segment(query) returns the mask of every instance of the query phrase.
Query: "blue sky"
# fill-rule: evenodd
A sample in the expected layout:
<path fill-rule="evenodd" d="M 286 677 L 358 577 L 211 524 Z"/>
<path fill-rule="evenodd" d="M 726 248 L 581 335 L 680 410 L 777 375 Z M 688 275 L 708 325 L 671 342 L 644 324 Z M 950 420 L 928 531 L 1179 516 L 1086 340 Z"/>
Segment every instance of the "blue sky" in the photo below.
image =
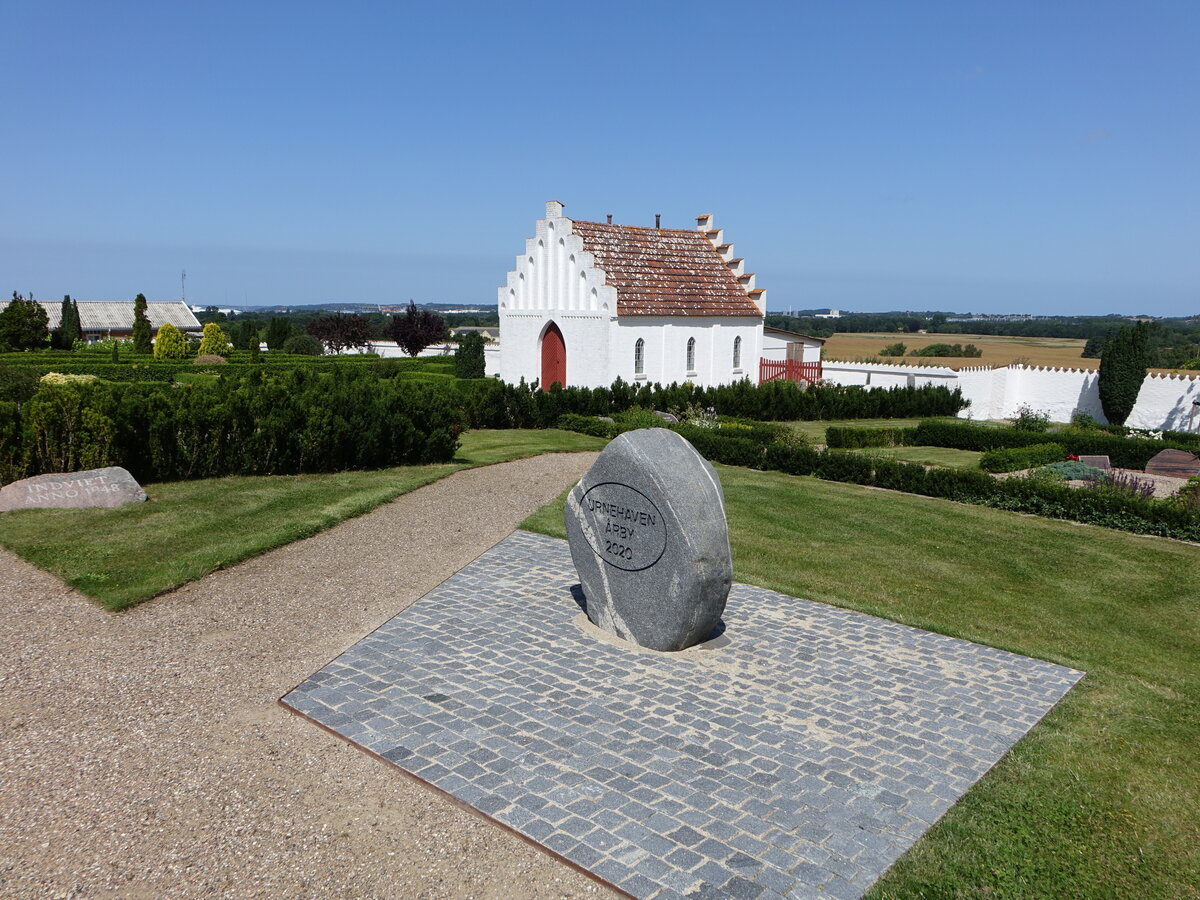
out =
<path fill-rule="evenodd" d="M 918 309 L 1026 313 L 1191 315 L 1200 308 L 1200 2 L 955 2 L 502 4 L 498 3 L 2 3 L 7 77 L 0 84 L 0 292 L 32 292 L 40 299 L 178 298 L 184 268 L 189 301 L 226 305 L 337 301 L 491 303 L 548 199 L 561 200 L 569 217 L 629 224 L 694 227 L 694 215 L 710 211 L 767 290 L 771 310 L 831 306 L 855 310 Z"/>

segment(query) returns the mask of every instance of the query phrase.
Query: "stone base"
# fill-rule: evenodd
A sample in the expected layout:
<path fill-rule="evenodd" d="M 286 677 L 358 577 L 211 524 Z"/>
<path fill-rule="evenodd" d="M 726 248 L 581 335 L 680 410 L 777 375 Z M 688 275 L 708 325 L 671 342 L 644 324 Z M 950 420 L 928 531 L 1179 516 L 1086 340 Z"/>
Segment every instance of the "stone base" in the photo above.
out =
<path fill-rule="evenodd" d="M 572 560 L 564 541 L 517 531 L 287 694 L 280 702 L 522 835 L 554 854 L 635 897 L 671 900 L 692 894 L 772 900 L 779 897 L 858 897 L 1082 678 L 1081 672 L 739 583 L 730 592 L 721 638 L 680 653 L 662 654 L 601 639 L 579 625 Z"/>

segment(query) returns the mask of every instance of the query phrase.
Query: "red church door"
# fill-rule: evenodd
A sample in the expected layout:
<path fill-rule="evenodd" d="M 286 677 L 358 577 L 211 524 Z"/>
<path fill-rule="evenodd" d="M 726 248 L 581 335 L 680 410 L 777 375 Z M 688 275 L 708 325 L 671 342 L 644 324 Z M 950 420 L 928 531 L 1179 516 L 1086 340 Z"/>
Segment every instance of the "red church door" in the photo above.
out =
<path fill-rule="evenodd" d="M 560 330 L 555 323 L 551 323 L 543 336 L 541 348 L 541 389 L 548 390 L 555 381 L 566 386 L 566 353 L 564 339 Z"/>

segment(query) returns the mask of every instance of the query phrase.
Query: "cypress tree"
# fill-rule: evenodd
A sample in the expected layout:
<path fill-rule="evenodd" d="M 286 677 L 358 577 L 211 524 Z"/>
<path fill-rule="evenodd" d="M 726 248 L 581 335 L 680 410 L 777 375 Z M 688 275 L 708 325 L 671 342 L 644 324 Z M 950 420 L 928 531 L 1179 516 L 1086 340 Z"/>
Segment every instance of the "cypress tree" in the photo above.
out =
<path fill-rule="evenodd" d="M 77 301 L 72 300 L 71 306 L 72 314 L 72 328 L 73 332 L 70 345 L 67 349 L 73 349 L 75 341 L 83 338 L 82 325 L 78 307 Z"/>
<path fill-rule="evenodd" d="M 146 313 L 147 307 L 147 301 L 144 295 L 140 293 L 136 297 L 134 303 L 134 319 L 132 333 L 134 352 L 140 354 L 149 354 L 152 348 L 151 325 Z"/>
<path fill-rule="evenodd" d="M 1133 326 L 1122 328 L 1106 339 L 1100 358 L 1098 387 L 1101 405 L 1110 424 L 1123 425 L 1132 410 L 1144 381 L 1149 359 L 1147 324 L 1139 322 Z"/>
<path fill-rule="evenodd" d="M 72 310 L 71 297 L 65 294 L 60 307 L 60 325 L 51 333 L 51 348 L 56 349 L 71 349 L 74 343 L 68 337 L 70 329 Z"/>
<path fill-rule="evenodd" d="M 272 317 L 269 322 L 266 335 L 266 341 L 269 350 L 281 350 L 285 341 L 292 335 L 291 323 L 284 317 Z"/>

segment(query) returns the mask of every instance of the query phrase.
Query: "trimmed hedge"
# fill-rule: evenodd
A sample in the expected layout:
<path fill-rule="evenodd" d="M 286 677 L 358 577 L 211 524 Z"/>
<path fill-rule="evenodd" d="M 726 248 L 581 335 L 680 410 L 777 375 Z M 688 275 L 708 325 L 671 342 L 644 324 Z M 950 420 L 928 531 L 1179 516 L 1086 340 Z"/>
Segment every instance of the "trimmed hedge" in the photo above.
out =
<path fill-rule="evenodd" d="M 913 440 L 915 445 L 934 446 L 979 451 L 1033 446 L 1039 444 L 1054 443 L 1062 448 L 1064 457 L 1068 455 L 1108 455 L 1112 466 L 1122 468 L 1143 469 L 1148 461 L 1164 449 L 1173 448 L 1191 450 L 1190 445 L 1178 446 L 1175 441 L 1119 437 L 1103 432 L 1068 428 L 1058 432 L 1034 433 L 1003 427 L 989 427 L 971 423 L 923 422 L 917 427 Z"/>
<path fill-rule="evenodd" d="M 1026 513 L 1098 525 L 1115 529 L 1192 541 L 1200 540 L 1200 516 L 1179 502 L 1138 497 L 1102 486 L 1078 489 L 1059 482 L 1025 478 L 996 479 L 980 471 L 945 468 L 926 468 L 920 464 L 878 459 L 864 455 L 818 450 L 809 447 L 791 448 L 778 444 L 767 447 L 763 467 L 795 475 L 811 475 L 831 480 L 844 481 Z"/>
<path fill-rule="evenodd" d="M 1001 473 L 1033 468 L 1051 463 L 1063 461 L 1066 455 L 1062 445 L 1054 443 L 1045 443 L 1017 448 L 1005 448 L 987 451 L 981 456 L 979 465 L 984 472 Z"/>
<path fill-rule="evenodd" d="M 1030 478 L 997 479 L 978 470 L 933 467 L 838 450 L 818 450 L 808 446 L 794 446 L 781 439 L 764 445 L 726 430 L 683 426 L 674 426 L 711 462 L 784 472 L 791 475 L 810 475 L 826 480 L 858 484 L 1092 524 L 1127 531 L 1194 541 L 1200 540 L 1200 513 L 1175 500 L 1156 500 L 1135 496 L 1104 485 L 1076 490 L 1062 482 Z M 563 416 L 563 426 L 579 425 L 600 436 L 610 436 L 607 431 L 620 425 L 583 417 Z M 1037 452 L 1047 452 L 1051 446 L 1059 459 L 1061 446 L 1050 443 Z"/>
<path fill-rule="evenodd" d="M 917 429 L 913 427 L 859 427 L 831 426 L 826 429 L 826 443 L 829 448 L 850 449 L 857 449 L 875 447 L 904 446 L 913 444 Z"/>
<path fill-rule="evenodd" d="M 803 388 L 791 382 L 771 382 L 757 386 L 745 381 L 706 389 L 690 385 L 631 385 L 619 379 L 607 388 L 552 387 L 548 392 L 523 383 L 514 386 L 493 379 L 459 380 L 458 384 L 471 427 L 488 428 L 553 428 L 563 414 L 610 417 L 634 407 L 662 410 L 681 409 L 693 406 L 712 408 L 723 417 L 743 418 L 759 422 L 834 419 L 953 416 L 966 405 L 960 391 L 937 387 L 864 388 L 857 386 L 816 385 Z"/>
<path fill-rule="evenodd" d="M 144 483 L 235 475 L 291 474 L 450 461 L 456 450 L 466 419 L 457 407 L 457 393 L 447 387 L 379 380 L 368 371 L 338 370 L 324 374 L 300 369 L 269 377 L 260 371 L 233 378 L 221 376 L 210 384 L 121 384 L 103 383 L 44 386 L 18 411 L 19 428 L 3 440 L 13 403 L 0 407 L 0 459 L 15 459 L 9 478 L 119 464 Z"/>

